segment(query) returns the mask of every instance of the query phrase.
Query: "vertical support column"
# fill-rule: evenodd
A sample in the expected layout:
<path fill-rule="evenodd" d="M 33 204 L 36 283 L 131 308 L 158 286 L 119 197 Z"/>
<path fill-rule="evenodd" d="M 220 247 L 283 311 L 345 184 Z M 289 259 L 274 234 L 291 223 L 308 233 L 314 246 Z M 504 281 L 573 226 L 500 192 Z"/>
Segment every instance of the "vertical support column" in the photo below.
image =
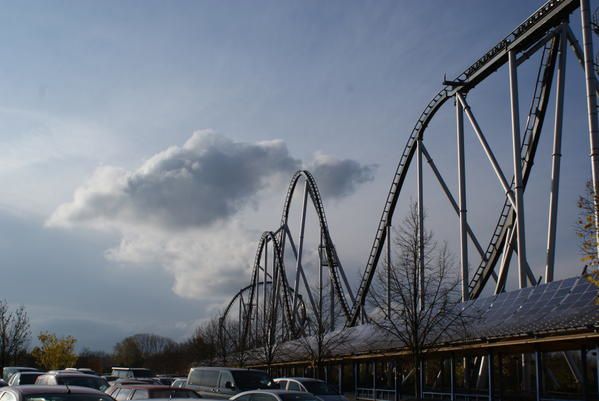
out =
<path fill-rule="evenodd" d="M 255 318 L 255 344 L 259 344 L 258 343 L 260 337 L 259 328 L 260 327 L 259 322 L 260 299 L 260 290 L 259 286 L 260 280 L 260 268 L 258 267 L 256 271 L 256 280 L 255 285 L 256 295 Z M 265 273 L 264 276 L 266 276 Z"/>
<path fill-rule="evenodd" d="M 344 375 L 344 368 L 343 370 L 344 364 L 343 360 L 342 359 L 339 363 L 338 368 L 338 389 L 339 393 L 343 395 L 344 393 L 343 386 L 344 378 L 343 373 Z"/>
<path fill-rule="evenodd" d="M 455 355 L 452 353 L 450 357 L 450 399 L 451 401 L 455 401 L 456 399 L 455 382 L 456 384 L 455 377 Z"/>
<path fill-rule="evenodd" d="M 559 59 L 557 75 L 556 102 L 554 129 L 554 134 L 552 162 L 550 204 L 549 211 L 548 233 L 547 246 L 547 257 L 545 279 L 546 283 L 553 281 L 554 273 L 555 252 L 556 238 L 557 217 L 559 190 L 561 155 L 562 134 L 563 112 L 567 48 L 567 22 L 562 22 L 561 27 L 559 51 Z"/>
<path fill-rule="evenodd" d="M 503 354 L 500 353 L 498 356 L 498 365 L 499 391 L 499 400 L 503 400 L 504 399 L 503 394 Z"/>
<path fill-rule="evenodd" d="M 374 360 L 371 364 L 372 368 L 372 386 L 373 400 L 376 401 L 376 363 Z"/>
<path fill-rule="evenodd" d="M 489 401 L 493 401 L 494 399 L 495 384 L 494 381 L 494 358 L 493 351 L 488 351 L 487 356 L 487 364 L 488 386 L 488 399 Z"/>
<path fill-rule="evenodd" d="M 267 318 L 267 287 L 268 286 L 264 285 L 263 290 L 263 320 L 264 320 L 263 324 L 267 324 L 268 319 Z M 266 240 L 264 248 L 264 277 L 267 278 L 268 268 L 268 240 Z M 273 267 L 273 271 L 271 275 L 271 289 L 274 285 L 274 265 Z"/>
<path fill-rule="evenodd" d="M 542 393 L 542 371 L 543 373 L 542 364 L 542 357 L 541 352 L 537 350 L 535 353 L 535 385 L 536 401 L 541 401 Z"/>
<path fill-rule="evenodd" d="M 585 401 L 590 399 L 587 370 L 588 370 L 587 361 L 587 349 L 583 347 L 581 350 L 581 362 L 582 378 L 583 400 L 586 400 Z"/>
<path fill-rule="evenodd" d="M 318 303 L 318 325 L 319 335 L 325 331 L 324 325 L 323 308 L 323 268 L 322 259 L 319 255 L 319 274 L 318 289 L 319 293 L 318 294 L 319 298 Z M 320 243 L 320 249 L 322 249 L 322 245 L 323 243 L 322 238 L 322 234 L 321 232 Z"/>
<path fill-rule="evenodd" d="M 387 318 L 390 319 L 391 317 L 391 279 L 392 281 L 391 272 L 392 267 L 391 262 L 391 223 L 388 217 L 387 226 L 387 295 L 386 293 L 387 299 Z"/>
<path fill-rule="evenodd" d="M 402 379 L 400 373 L 400 365 L 397 360 L 398 359 L 394 360 L 394 388 L 395 392 L 394 401 L 400 401 L 401 397 L 401 389 Z"/>
<path fill-rule="evenodd" d="M 519 111 L 517 73 L 516 56 L 513 49 L 508 52 L 509 64 L 510 98 L 511 108 L 513 155 L 515 196 L 516 206 L 517 230 L 518 271 L 519 273 L 519 287 L 523 288 L 527 286 L 526 267 L 526 254 L 524 220 L 523 192 L 522 171 L 522 165 L 520 151 L 521 145 Z"/>
<path fill-rule="evenodd" d="M 424 300 L 425 296 L 424 291 L 424 230 L 423 226 L 424 222 L 423 193 L 423 182 L 422 159 L 422 140 L 420 137 L 417 142 L 417 182 L 418 204 L 418 265 L 419 291 L 417 292 L 419 296 L 419 309 L 424 310 Z"/>
<path fill-rule="evenodd" d="M 359 369 L 358 362 L 353 361 L 355 362 L 352 362 L 352 366 L 354 375 L 354 399 L 358 400 L 359 374 Z"/>
<path fill-rule="evenodd" d="M 307 182 L 304 182 L 304 186 L 302 206 L 302 210 L 300 222 L 300 230 L 299 237 L 298 250 L 296 262 L 296 274 L 294 286 L 293 303 L 293 313 L 292 315 L 294 318 L 297 310 L 297 299 L 299 286 L 300 276 L 302 272 L 302 260 L 304 237 L 307 205 L 308 191 L 308 186 Z M 307 290 L 309 291 L 309 287 Z"/>
<path fill-rule="evenodd" d="M 594 70 L 594 56 L 592 42 L 592 38 L 590 8 L 590 4 L 589 0 L 581 0 L 580 5 L 582 28 L 584 62 L 587 102 L 587 109 L 589 129 L 590 149 L 590 154 L 592 166 L 592 172 L 593 190 L 594 194 L 599 196 L 599 125 L 597 111 L 596 76 Z M 597 256 L 599 256 L 599 216 L 597 212 L 599 208 L 597 204 L 597 197 L 595 196 L 595 227 L 597 238 Z"/>
<path fill-rule="evenodd" d="M 599 392 L 599 347 L 597 347 L 595 348 L 596 370 L 597 379 L 596 383 L 597 387 L 596 390 L 598 394 Z"/>
<path fill-rule="evenodd" d="M 334 331 L 335 329 L 335 294 L 332 276 L 330 274 L 329 277 L 329 297 L 330 295 L 329 303 L 330 301 L 329 309 L 329 321 L 330 319 L 329 327 L 330 331 Z"/>
<path fill-rule="evenodd" d="M 462 292 L 462 302 L 469 300 L 468 287 L 469 282 L 468 259 L 467 228 L 467 216 L 466 193 L 464 147 L 463 106 L 460 101 L 456 99 L 457 144 L 458 171 L 459 205 L 460 233 L 460 249 Z"/>

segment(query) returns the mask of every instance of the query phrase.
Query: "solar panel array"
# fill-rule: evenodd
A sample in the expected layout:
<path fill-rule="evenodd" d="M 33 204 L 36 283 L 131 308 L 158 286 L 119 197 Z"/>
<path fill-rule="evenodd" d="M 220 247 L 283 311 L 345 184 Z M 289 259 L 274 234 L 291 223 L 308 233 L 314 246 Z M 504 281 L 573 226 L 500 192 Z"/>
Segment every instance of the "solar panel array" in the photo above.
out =
<path fill-rule="evenodd" d="M 456 305 L 458 309 L 448 314 L 454 318 L 458 313 L 462 316 L 451 326 L 441 324 L 445 333 L 441 339 L 441 343 L 459 343 L 476 341 L 497 340 L 525 336 L 538 336 L 577 331 L 595 331 L 599 326 L 599 306 L 598 302 L 599 288 L 585 277 L 581 276 L 499 294 L 491 297 L 481 298 Z M 373 324 L 365 324 L 359 326 L 343 329 L 342 340 L 335 342 L 335 348 L 331 353 L 339 356 L 396 350 L 405 347 L 399 339 Z M 286 344 L 286 351 L 279 361 L 301 359 L 303 347 L 295 340 Z M 331 334 L 339 336 L 338 332 Z"/>

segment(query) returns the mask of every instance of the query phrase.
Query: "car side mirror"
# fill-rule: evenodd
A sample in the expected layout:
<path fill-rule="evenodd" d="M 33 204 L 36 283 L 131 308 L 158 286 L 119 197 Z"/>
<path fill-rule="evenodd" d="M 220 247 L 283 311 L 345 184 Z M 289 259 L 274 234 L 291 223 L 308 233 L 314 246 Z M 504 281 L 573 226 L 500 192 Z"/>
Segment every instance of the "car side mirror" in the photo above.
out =
<path fill-rule="evenodd" d="M 231 383 L 233 382 L 227 381 L 225 384 L 225 388 L 229 389 L 233 389 L 236 387 Z"/>

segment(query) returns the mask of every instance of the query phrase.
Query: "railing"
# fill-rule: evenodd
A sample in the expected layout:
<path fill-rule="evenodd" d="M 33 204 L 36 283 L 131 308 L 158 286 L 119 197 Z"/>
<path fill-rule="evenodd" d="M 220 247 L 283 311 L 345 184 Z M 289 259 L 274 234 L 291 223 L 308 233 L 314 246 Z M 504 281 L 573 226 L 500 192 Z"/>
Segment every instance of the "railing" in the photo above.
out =
<path fill-rule="evenodd" d="M 482 401 L 482 400 L 486 401 L 489 399 L 488 394 L 470 393 L 455 393 L 454 396 L 456 401 Z M 424 399 L 430 398 L 431 399 L 436 399 L 451 400 L 451 392 L 442 392 L 426 391 L 422 393 Z"/>
<path fill-rule="evenodd" d="M 395 391 L 393 390 L 382 389 L 370 388 L 356 388 L 356 400 L 371 401 L 393 401 L 395 398 Z"/>

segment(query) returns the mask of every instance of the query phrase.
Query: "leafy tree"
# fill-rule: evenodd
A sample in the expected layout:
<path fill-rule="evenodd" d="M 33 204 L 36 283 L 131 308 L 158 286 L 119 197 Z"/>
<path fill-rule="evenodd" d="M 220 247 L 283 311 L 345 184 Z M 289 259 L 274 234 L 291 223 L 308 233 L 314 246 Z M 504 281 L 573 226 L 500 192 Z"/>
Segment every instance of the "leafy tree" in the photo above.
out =
<path fill-rule="evenodd" d="M 59 338 L 53 333 L 46 331 L 42 331 L 38 337 L 41 346 L 36 347 L 32 350 L 32 354 L 36 360 L 38 364 L 48 370 L 61 369 L 74 366 L 77 360 L 77 355 L 74 348 L 77 341 L 73 336 L 68 336 Z"/>
<path fill-rule="evenodd" d="M 31 335 L 29 319 L 24 307 L 21 305 L 14 311 L 10 311 L 6 300 L 0 300 L 0 360 L 1 366 L 6 366 L 8 363 L 17 364 L 18 357 L 25 352 Z"/>
<path fill-rule="evenodd" d="M 137 367 L 142 366 L 144 361 L 142 352 L 140 349 L 138 344 L 133 337 L 128 337 L 117 343 L 114 347 L 114 351 L 113 358 L 115 363 L 119 365 L 133 367 Z"/>
<path fill-rule="evenodd" d="M 599 280 L 598 237 L 597 228 L 595 224 L 597 213 L 597 207 L 599 204 L 599 198 L 594 192 L 592 182 L 588 181 L 586 187 L 585 193 L 579 197 L 578 203 L 579 213 L 576 228 L 577 235 L 580 239 L 580 250 L 582 254 L 582 261 L 586 264 L 587 279 L 599 287 Z"/>
<path fill-rule="evenodd" d="M 459 290 L 459 281 L 453 271 L 453 264 L 446 245 L 439 246 L 434 240 L 432 232 L 423 230 L 422 246 L 424 261 L 424 277 L 421 277 L 420 258 L 420 222 L 417 205 L 412 203 L 407 216 L 397 230 L 394 242 L 396 253 L 393 263 L 386 262 L 386 269 L 379 272 L 370 293 L 370 301 L 376 312 L 372 323 L 394 338 L 410 351 L 412 370 L 415 374 L 414 393 L 418 398 L 421 394 L 421 367 L 425 352 L 438 346 L 443 336 L 462 326 L 466 317 L 457 305 L 460 301 Z M 388 307 L 388 293 L 392 306 Z"/>

